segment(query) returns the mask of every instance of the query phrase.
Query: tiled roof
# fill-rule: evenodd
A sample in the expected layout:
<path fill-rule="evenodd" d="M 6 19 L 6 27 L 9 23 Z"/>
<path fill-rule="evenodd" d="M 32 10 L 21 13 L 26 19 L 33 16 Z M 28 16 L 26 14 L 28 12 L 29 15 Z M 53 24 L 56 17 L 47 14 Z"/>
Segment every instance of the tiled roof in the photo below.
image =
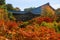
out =
<path fill-rule="evenodd" d="M 11 12 L 14 14 L 25 14 L 27 12 L 23 11 L 8 11 Z"/>
<path fill-rule="evenodd" d="M 38 7 L 36 8 L 30 12 L 34 13 L 32 14 L 40 14 L 41 12 L 41 7 Z"/>

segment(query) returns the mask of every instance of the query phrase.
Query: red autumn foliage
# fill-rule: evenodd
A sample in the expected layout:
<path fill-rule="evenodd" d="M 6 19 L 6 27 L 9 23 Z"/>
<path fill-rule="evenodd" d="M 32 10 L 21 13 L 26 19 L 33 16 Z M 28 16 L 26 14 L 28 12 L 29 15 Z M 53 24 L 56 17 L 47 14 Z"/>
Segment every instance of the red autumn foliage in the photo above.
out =
<path fill-rule="evenodd" d="M 5 29 L 5 27 L 7 27 L 6 30 L 4 34 L 3 33 L 5 31 L 1 30 L 2 33 L 0 33 L 0 35 L 3 34 L 2 36 L 5 37 L 5 36 L 9 36 L 10 37 L 12 36 L 12 39 L 10 39 L 8 37 L 6 37 L 7 39 L 11 40 L 14 39 L 15 40 L 16 39 L 16 40 L 60 40 L 60 34 L 58 34 L 55 30 L 56 29 L 45 27 L 44 26 L 39 26 L 35 24 L 41 23 L 41 22 L 45 21 L 45 22 L 53 22 L 53 19 L 49 18 L 49 17 L 39 17 L 39 18 L 36 18 L 36 20 L 34 21 L 34 22 L 28 25 L 25 28 L 18 28 L 19 27 L 20 23 L 22 23 L 23 24 L 23 22 L 18 22 L 18 23 L 14 21 L 8 21 L 6 22 L 4 20 L 0 20 L 0 25 L 2 29 Z M 13 30 L 9 29 L 9 28 L 12 28 Z M 6 35 L 6 34 L 9 34 L 9 35 Z M 36 22 L 38 22 L 36 23 Z M 35 23 L 33 24 L 33 23 Z M 4 25 L 2 26 L 2 25 Z M 4 28 L 3 27 L 4 26 Z M 36 22 L 35 21 L 36 21 Z M 38 27 L 37 26 L 38 26 Z M 17 28 L 17 29 L 16 29 Z M 11 35 L 10 35 L 11 34 Z"/>
<path fill-rule="evenodd" d="M 12 27 L 17 28 L 18 26 L 18 24 L 14 21 L 9 21 L 4 24 L 8 27 Z"/>
<path fill-rule="evenodd" d="M 47 22 L 53 22 L 53 19 L 48 17 L 39 17 L 37 18 L 36 19 L 37 23 L 40 23 L 44 21 Z"/>
<path fill-rule="evenodd" d="M 26 30 L 28 31 L 24 30 L 20 30 L 20 34 L 27 38 L 30 38 L 33 40 L 34 37 L 36 37 L 40 39 L 41 40 L 59 40 L 60 38 L 60 36 L 56 36 L 59 35 L 60 35 L 60 34 L 57 34 L 54 29 L 49 28 L 45 27 L 41 27 L 37 28 L 40 29 L 36 31 L 34 30 L 35 31 L 30 30 L 32 31 Z M 27 39 L 27 40 L 28 40 L 29 39 Z"/>
<path fill-rule="evenodd" d="M 0 27 L 4 24 L 4 20 L 0 20 Z"/>

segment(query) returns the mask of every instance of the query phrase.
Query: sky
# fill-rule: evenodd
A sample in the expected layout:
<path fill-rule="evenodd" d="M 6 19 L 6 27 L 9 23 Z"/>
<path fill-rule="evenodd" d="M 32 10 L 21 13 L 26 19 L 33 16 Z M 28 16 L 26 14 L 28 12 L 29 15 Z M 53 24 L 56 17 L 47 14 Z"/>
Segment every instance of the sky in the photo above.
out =
<path fill-rule="evenodd" d="M 14 8 L 15 7 L 19 7 L 22 11 L 26 8 L 33 7 L 38 7 L 45 4 L 49 2 L 51 6 L 55 9 L 60 8 L 60 0 L 6 0 L 6 4 L 12 4 Z"/>

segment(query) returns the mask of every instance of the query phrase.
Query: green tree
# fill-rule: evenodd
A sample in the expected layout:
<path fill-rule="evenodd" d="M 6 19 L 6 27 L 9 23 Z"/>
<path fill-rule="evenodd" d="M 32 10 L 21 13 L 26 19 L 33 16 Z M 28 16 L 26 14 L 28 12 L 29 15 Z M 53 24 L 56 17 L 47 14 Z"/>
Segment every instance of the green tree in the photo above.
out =
<path fill-rule="evenodd" d="M 0 20 L 4 20 L 7 21 L 8 19 L 8 15 L 6 7 L 5 0 L 0 0 Z"/>
<path fill-rule="evenodd" d="M 16 20 L 11 12 L 8 13 L 8 18 L 11 20 Z"/>
<path fill-rule="evenodd" d="M 31 8 L 26 8 L 23 10 L 28 12 L 34 9 L 35 9 L 35 7 L 29 7 Z"/>
<path fill-rule="evenodd" d="M 1 5 L 5 4 L 5 0 L 0 0 L 0 5 Z"/>
<path fill-rule="evenodd" d="M 7 9 L 8 10 L 13 10 L 13 8 L 12 4 L 8 4 L 6 5 Z"/>
<path fill-rule="evenodd" d="M 12 9 L 16 11 L 20 11 L 22 10 L 18 7 Z"/>

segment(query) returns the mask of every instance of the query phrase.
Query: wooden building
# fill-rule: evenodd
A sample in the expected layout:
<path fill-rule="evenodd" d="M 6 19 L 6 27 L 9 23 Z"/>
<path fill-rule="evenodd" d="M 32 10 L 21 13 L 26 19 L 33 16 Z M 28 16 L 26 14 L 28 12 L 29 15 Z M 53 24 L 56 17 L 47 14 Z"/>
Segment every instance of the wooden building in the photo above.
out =
<path fill-rule="evenodd" d="M 37 17 L 41 15 L 42 16 L 47 15 L 45 16 L 49 15 L 47 16 L 51 15 L 51 16 L 55 15 L 55 9 L 52 8 L 49 3 L 47 3 L 41 6 L 37 7 L 29 12 L 23 11 L 17 12 L 19 11 L 9 11 L 12 12 L 14 16 L 16 19 L 16 20 L 20 20 L 25 21 L 29 20 L 35 17 Z"/>

